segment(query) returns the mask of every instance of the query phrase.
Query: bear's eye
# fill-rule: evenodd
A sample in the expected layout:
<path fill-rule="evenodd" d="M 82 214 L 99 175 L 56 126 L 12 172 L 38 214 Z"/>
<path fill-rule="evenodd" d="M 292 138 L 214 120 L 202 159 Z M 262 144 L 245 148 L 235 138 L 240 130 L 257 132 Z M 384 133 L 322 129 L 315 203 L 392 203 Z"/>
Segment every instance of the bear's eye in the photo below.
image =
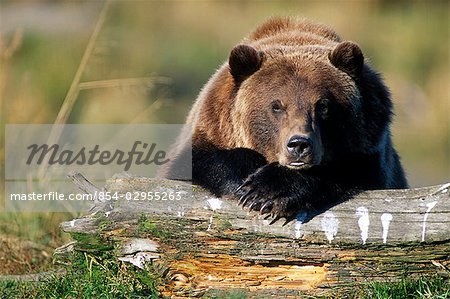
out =
<path fill-rule="evenodd" d="M 282 111 L 282 105 L 280 101 L 276 100 L 277 101 L 273 101 L 271 105 L 272 109 L 272 110 L 274 113 L 278 113 Z"/>
<path fill-rule="evenodd" d="M 322 118 L 326 118 L 328 116 L 329 112 L 329 100 L 327 99 L 323 99 L 319 101 L 316 106 L 316 113 L 320 115 Z"/>

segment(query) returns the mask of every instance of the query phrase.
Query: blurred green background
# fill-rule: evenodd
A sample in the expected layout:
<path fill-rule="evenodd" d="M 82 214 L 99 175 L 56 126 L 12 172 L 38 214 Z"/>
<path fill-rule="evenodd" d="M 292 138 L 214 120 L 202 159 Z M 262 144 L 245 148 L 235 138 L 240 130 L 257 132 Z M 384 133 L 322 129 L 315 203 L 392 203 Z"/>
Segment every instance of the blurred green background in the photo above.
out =
<path fill-rule="evenodd" d="M 270 16 L 279 15 L 302 16 L 330 25 L 345 39 L 358 42 L 374 67 L 382 73 L 393 94 L 396 115 L 393 125 L 393 137 L 412 186 L 421 186 L 448 182 L 450 177 L 449 72 L 449 1 L 167 1 L 114 1 L 110 5 L 93 50 L 83 70 L 81 82 L 92 82 L 81 88 L 69 119 L 70 123 L 182 123 L 203 84 L 227 57 L 230 49 L 250 31 Z M 103 6 L 104 1 L 36 1 L 0 0 L 0 90 L 1 124 L 14 123 L 53 123 L 71 84 Z M 58 233 L 57 224 L 61 219 L 71 217 L 72 213 L 61 215 L 11 215 L 0 212 L 0 235 L 44 243 L 48 251 L 66 240 Z M 4 131 L 2 128 L 0 145 L 2 176 L 4 164 Z M 34 266 L 26 263 L 25 271 L 31 271 Z"/>

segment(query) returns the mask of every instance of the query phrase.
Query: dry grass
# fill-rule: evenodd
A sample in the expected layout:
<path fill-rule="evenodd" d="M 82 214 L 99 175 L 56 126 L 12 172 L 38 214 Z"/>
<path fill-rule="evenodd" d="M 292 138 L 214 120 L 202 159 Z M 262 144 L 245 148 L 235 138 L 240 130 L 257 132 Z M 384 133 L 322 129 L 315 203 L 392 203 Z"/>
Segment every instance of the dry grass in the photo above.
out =
<path fill-rule="evenodd" d="M 2 266 L 0 269 L 0 274 L 3 275 L 14 274 L 33 273 L 42 271 L 51 266 L 52 260 L 52 255 L 54 248 L 39 243 L 26 240 L 10 235 L 0 237 L 0 262 Z"/>

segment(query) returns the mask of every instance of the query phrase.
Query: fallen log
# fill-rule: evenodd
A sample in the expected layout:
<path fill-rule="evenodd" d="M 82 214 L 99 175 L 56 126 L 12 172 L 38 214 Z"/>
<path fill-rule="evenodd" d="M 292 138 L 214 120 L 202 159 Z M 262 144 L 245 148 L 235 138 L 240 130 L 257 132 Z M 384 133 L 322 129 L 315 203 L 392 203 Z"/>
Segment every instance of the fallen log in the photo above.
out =
<path fill-rule="evenodd" d="M 252 296 L 296 296 L 303 291 L 318 293 L 326 292 L 336 287 L 352 286 L 366 282 L 398 280 L 406 276 L 412 277 L 431 274 L 449 276 L 450 236 L 450 183 L 437 186 L 404 190 L 383 190 L 363 192 L 348 200 L 316 215 L 301 212 L 296 219 L 284 225 L 282 220 L 270 225 L 271 220 L 252 212 L 241 209 L 234 200 L 225 198 L 218 199 L 199 187 L 178 181 L 158 180 L 140 177 L 118 176 L 108 180 L 103 189 L 95 187 L 80 174 L 70 174 L 71 179 L 86 193 L 106 192 L 118 200 L 97 201 L 92 214 L 60 224 L 63 230 L 71 234 L 77 242 L 73 248 L 80 251 L 113 250 L 120 260 L 132 263 L 141 268 L 148 264 L 161 275 L 165 283 L 160 289 L 165 296 L 200 296 L 211 290 L 243 289 Z"/>

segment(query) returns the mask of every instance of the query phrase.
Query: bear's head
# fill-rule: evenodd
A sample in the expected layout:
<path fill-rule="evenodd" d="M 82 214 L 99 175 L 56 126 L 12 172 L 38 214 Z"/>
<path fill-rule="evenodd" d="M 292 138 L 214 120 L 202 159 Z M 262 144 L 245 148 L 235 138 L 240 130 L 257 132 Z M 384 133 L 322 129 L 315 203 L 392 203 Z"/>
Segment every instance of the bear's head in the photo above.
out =
<path fill-rule="evenodd" d="M 234 105 L 231 112 L 233 128 L 239 142 L 238 146 L 251 148 L 263 154 L 269 162 L 277 162 L 292 168 L 307 168 L 317 165 L 323 165 L 344 155 L 355 153 L 376 153 L 389 131 L 388 127 L 391 114 L 391 103 L 389 93 L 379 76 L 366 64 L 361 50 L 358 45 L 351 42 L 340 42 L 330 47 L 320 46 L 305 46 L 293 49 L 288 48 L 282 49 L 258 49 L 249 45 L 238 45 L 231 52 L 229 59 L 229 70 L 235 85 Z"/>

